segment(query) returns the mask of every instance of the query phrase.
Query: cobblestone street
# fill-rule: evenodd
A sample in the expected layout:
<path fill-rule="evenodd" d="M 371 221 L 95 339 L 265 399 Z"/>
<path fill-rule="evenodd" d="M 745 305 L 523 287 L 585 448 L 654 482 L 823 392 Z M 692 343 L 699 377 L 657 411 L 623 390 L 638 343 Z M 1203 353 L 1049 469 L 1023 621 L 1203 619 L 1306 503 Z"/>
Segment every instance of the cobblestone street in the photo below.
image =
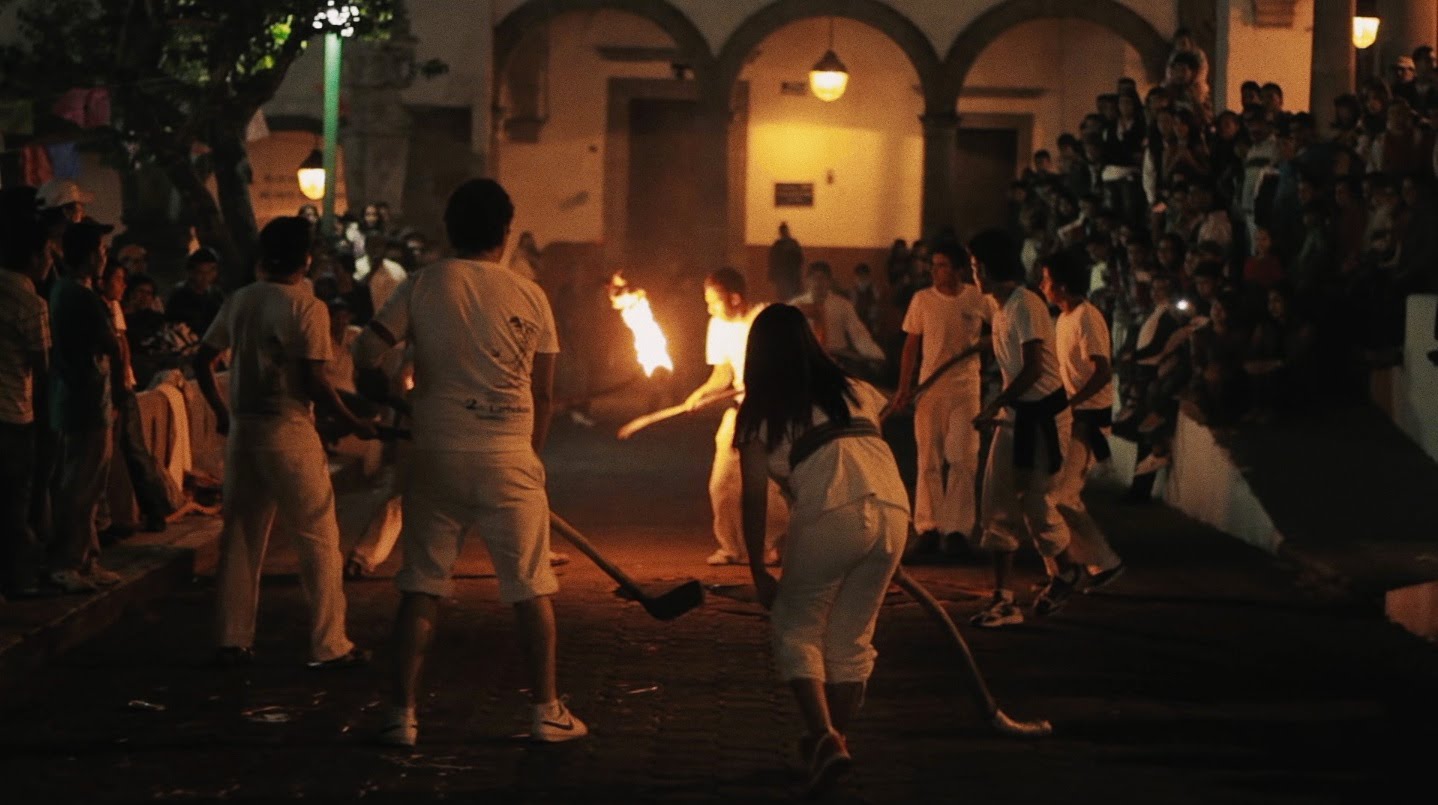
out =
<path fill-rule="evenodd" d="M 516 738 L 528 729 L 518 653 L 481 548 L 471 545 L 432 656 L 418 750 L 411 754 L 371 745 L 388 661 L 387 635 L 397 596 L 387 577 L 349 583 L 352 636 L 378 653 L 372 669 L 325 673 L 304 670 L 305 609 L 288 550 L 276 544 L 264 590 L 256 665 L 236 671 L 207 670 L 211 582 L 203 573 L 192 585 L 140 610 L 7 695 L 0 752 L 8 803 L 198 801 L 781 802 L 799 791 L 797 712 L 772 671 L 764 615 L 743 595 L 744 569 L 707 567 L 707 421 L 674 422 L 630 442 L 615 442 L 609 429 L 558 428 L 548 458 L 553 506 L 639 579 L 659 587 L 690 577 L 726 587 L 681 619 L 663 624 L 614 594 L 614 584 L 572 549 L 559 598 L 561 688 L 594 731 L 589 740 L 537 749 Z M 1438 652 L 1354 604 L 1298 587 L 1270 558 L 1157 505 L 1123 508 L 1099 495 L 1094 508 L 1132 569 L 1107 591 L 1078 599 L 1054 619 L 999 632 L 965 631 L 996 694 L 1009 713 L 1052 719 L 1055 736 L 1032 744 L 994 736 L 976 719 L 946 635 L 895 589 L 879 621 L 879 666 L 850 743 L 858 765 L 834 802 L 1370 802 L 1401 784 L 1438 742 L 1433 681 L 1438 678 Z M 982 564 L 914 568 L 958 617 L 973 613 L 985 591 Z M 1033 561 L 1023 569 L 1022 590 L 1038 575 Z"/>

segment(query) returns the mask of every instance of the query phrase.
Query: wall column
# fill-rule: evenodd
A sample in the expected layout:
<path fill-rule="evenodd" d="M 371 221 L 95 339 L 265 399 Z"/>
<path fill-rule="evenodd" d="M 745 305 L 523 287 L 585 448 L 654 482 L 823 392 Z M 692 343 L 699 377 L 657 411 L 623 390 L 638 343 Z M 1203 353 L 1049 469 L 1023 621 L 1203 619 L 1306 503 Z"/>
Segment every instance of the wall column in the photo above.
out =
<path fill-rule="evenodd" d="M 1315 0 L 1312 40 L 1313 63 L 1309 110 L 1316 120 L 1326 121 L 1331 113 L 1333 100 L 1343 94 L 1354 90 L 1355 52 L 1352 42 L 1352 20 L 1356 5 L 1356 0 Z"/>
<path fill-rule="evenodd" d="M 941 111 L 927 111 L 920 118 L 923 125 L 924 146 L 923 151 L 922 225 L 921 238 L 935 237 L 945 226 L 957 226 L 955 219 L 955 198 L 956 184 L 955 167 L 959 116 L 950 109 Z"/>
<path fill-rule="evenodd" d="M 713 77 L 713 70 L 705 70 L 698 76 L 699 88 L 696 121 L 699 151 L 702 156 L 699 165 L 695 165 L 695 180 L 704 188 L 707 205 L 713 212 L 700 217 L 699 229 L 695 233 L 697 264 L 705 274 L 726 265 L 743 268 L 743 229 L 742 208 L 737 223 L 733 202 L 738 188 L 731 187 L 730 131 L 733 121 L 730 102 L 731 88 L 718 86 Z M 731 247 L 736 234 L 738 239 L 738 251 Z M 737 199 L 742 203 L 742 192 Z M 741 177 L 744 166 L 740 164 Z"/>
<path fill-rule="evenodd" d="M 1386 79 L 1387 69 L 1398 56 L 1409 54 L 1420 45 L 1438 45 L 1438 4 L 1431 0 L 1378 0 L 1378 10 L 1381 21 L 1378 44 L 1382 47 L 1382 65 Z"/>

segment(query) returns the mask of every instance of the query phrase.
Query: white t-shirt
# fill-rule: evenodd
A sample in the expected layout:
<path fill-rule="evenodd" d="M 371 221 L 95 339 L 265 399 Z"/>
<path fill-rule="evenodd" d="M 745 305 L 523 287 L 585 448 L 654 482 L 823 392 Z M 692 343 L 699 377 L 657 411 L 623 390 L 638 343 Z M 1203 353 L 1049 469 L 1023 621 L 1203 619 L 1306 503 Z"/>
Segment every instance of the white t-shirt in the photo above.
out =
<path fill-rule="evenodd" d="M 1038 401 L 1059 390 L 1063 385 L 1057 358 L 1055 330 L 1046 305 L 1038 295 L 1024 287 L 1017 287 L 993 317 L 993 348 L 1006 388 L 1022 370 L 1024 364 L 1023 345 L 1035 341 L 1043 341 L 1040 376 L 1033 386 L 1018 398 L 1022 402 Z"/>
<path fill-rule="evenodd" d="M 983 324 L 993 320 L 996 304 L 992 298 L 980 292 L 974 285 L 961 283 L 958 294 L 949 296 L 932 287 L 922 289 L 913 296 L 902 325 L 903 332 L 922 336 L 922 351 L 919 382 L 923 382 L 944 363 L 980 342 Z M 944 378 L 960 379 L 976 385 L 979 380 L 980 358 L 975 354 L 962 366 L 949 371 Z"/>
<path fill-rule="evenodd" d="M 127 323 L 122 305 L 118 301 L 106 299 L 106 301 L 110 308 L 114 329 L 118 338 L 122 340 L 126 339 Z M 134 374 L 132 365 L 126 365 L 126 388 L 133 390 L 137 384 L 137 379 Z"/>
<path fill-rule="evenodd" d="M 302 363 L 306 361 L 328 361 L 334 358 L 329 334 L 330 320 L 326 307 L 305 285 L 257 281 L 228 296 L 203 339 L 205 344 L 217 350 L 232 349 L 229 382 L 230 409 L 234 423 L 229 443 L 243 450 L 280 450 L 309 442 L 314 433 L 310 399 L 303 386 Z"/>
<path fill-rule="evenodd" d="M 756 304 L 746 312 L 740 320 L 734 321 L 716 317 L 710 318 L 706 334 L 706 364 L 711 366 L 730 365 L 734 372 L 733 388 L 742 391 L 744 387 L 745 354 L 749 332 L 754 320 L 766 305 Z"/>
<path fill-rule="evenodd" d="M 824 513 L 871 496 L 881 502 L 909 511 L 908 496 L 890 449 L 883 439 L 865 438 L 838 438 L 816 451 L 791 472 L 789 465 L 792 440 L 786 437 L 776 449 L 768 453 L 768 472 L 790 496 L 793 522 L 810 522 Z M 849 403 L 850 414 L 876 422 L 887 401 L 883 395 L 865 382 L 850 380 L 856 400 Z M 829 421 L 820 409 L 815 408 L 813 414 L 815 426 Z M 767 428 L 762 426 L 757 437 L 765 444 Z"/>
<path fill-rule="evenodd" d="M 1089 381 L 1095 370 L 1093 355 L 1111 359 L 1110 335 L 1102 313 L 1090 303 L 1084 302 L 1070 311 L 1060 313 L 1055 326 L 1057 350 L 1061 373 L 1067 394 L 1071 398 Z M 1099 410 L 1111 408 L 1115 399 L 1112 383 L 1106 385 L 1092 397 L 1078 406 L 1079 410 Z"/>
<path fill-rule="evenodd" d="M 410 343 L 414 351 L 413 428 L 415 446 L 420 449 L 472 452 L 501 452 L 528 448 L 535 425 L 531 380 L 534 356 L 559 352 L 557 332 L 549 302 L 538 285 L 522 278 L 499 263 L 446 258 L 408 277 L 374 318 L 397 338 Z"/>
<path fill-rule="evenodd" d="M 825 296 L 822 313 L 824 320 L 821 324 L 825 339 L 824 347 L 831 352 L 850 351 L 870 360 L 883 360 L 884 354 L 859 318 L 852 302 L 834 293 L 830 293 Z M 813 305 L 813 293 L 807 292 L 792 299 L 789 304 L 805 309 Z"/>

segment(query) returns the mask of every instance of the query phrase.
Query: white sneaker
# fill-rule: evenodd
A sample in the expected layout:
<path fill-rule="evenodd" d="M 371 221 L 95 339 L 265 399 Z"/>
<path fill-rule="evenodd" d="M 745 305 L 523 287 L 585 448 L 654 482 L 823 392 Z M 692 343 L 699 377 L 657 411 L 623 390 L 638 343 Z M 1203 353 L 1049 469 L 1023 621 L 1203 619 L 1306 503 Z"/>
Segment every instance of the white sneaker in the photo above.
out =
<path fill-rule="evenodd" d="M 49 578 L 52 583 L 66 594 L 85 593 L 93 592 L 97 589 L 95 583 L 85 574 L 78 570 L 72 569 L 64 569 L 50 573 Z"/>
<path fill-rule="evenodd" d="M 734 565 L 741 564 L 740 558 L 721 549 L 717 550 L 706 559 L 707 564 L 713 566 Z"/>
<path fill-rule="evenodd" d="M 971 625 L 982 628 L 996 628 L 1004 626 L 1022 624 L 1024 620 L 1023 612 L 1015 605 L 1012 593 L 1006 590 L 998 590 L 986 607 L 970 619 Z"/>
<path fill-rule="evenodd" d="M 588 734 L 587 726 L 570 712 L 563 700 L 557 700 L 547 705 L 533 705 L 531 740 L 547 743 L 558 743 L 582 738 Z"/>
<path fill-rule="evenodd" d="M 417 719 L 412 711 L 405 710 L 398 708 L 391 708 L 389 715 L 377 736 L 377 740 L 384 745 L 403 747 L 415 747 L 417 740 L 417 732 L 418 728 Z"/>

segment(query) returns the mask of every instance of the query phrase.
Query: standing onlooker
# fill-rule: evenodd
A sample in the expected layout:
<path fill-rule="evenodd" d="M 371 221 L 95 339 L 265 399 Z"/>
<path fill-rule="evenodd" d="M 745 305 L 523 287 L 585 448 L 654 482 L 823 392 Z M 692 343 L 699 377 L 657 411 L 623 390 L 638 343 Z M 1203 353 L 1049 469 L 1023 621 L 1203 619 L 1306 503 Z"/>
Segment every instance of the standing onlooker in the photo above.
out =
<path fill-rule="evenodd" d="M 220 259 L 218 253 L 208 247 L 202 247 L 193 252 L 186 260 L 186 278 L 172 290 L 165 304 L 165 311 L 170 320 L 186 324 L 193 333 L 205 334 L 217 315 L 224 301 L 223 293 L 216 284 L 219 274 Z"/>
<path fill-rule="evenodd" d="M 545 444 L 551 412 L 555 357 L 559 347 L 553 316 L 542 289 L 499 264 L 515 211 L 507 193 L 493 180 L 471 180 L 460 186 L 446 203 L 445 224 L 457 257 L 428 266 L 405 281 L 360 337 L 355 360 L 363 368 L 376 368 L 388 350 L 403 341 L 414 350 L 416 384 L 413 393 L 414 449 L 411 455 L 411 481 L 404 502 L 404 564 L 395 580 L 403 596 L 396 618 L 394 644 L 396 657 L 393 696 L 379 739 L 389 744 L 413 746 L 418 738 L 417 707 L 420 672 L 435 629 L 440 599 L 451 594 L 453 571 L 467 531 L 473 529 L 486 543 L 499 580 L 499 598 L 513 608 L 528 667 L 532 740 L 556 743 L 583 737 L 588 730 L 559 698 L 556 679 L 557 636 L 552 599 L 559 585 L 547 559 L 550 531 L 544 467 L 538 454 Z"/>
<path fill-rule="evenodd" d="M 984 532 L 980 544 L 993 556 L 994 592 L 989 604 L 970 621 L 978 627 L 997 627 L 1024 622 L 1008 584 L 1014 555 L 1025 538 L 1032 538 L 1041 555 L 1052 562 L 1056 572 L 1034 604 L 1034 615 L 1047 616 L 1063 607 L 1078 584 L 1083 569 L 1069 556 L 1070 532 L 1053 498 L 1054 482 L 1061 468 L 1073 425 L 1057 357 L 1055 331 L 1045 301 L 1022 285 L 1023 273 L 1016 246 L 1001 231 L 989 230 L 978 234 L 969 245 L 977 283 L 985 294 L 993 297 L 998 306 L 993 319 L 993 348 L 1004 386 L 973 421 L 976 426 L 993 426 L 994 430 L 983 485 Z"/>
<path fill-rule="evenodd" d="M 983 403 L 979 351 L 984 346 L 983 329 L 993 317 L 993 305 L 976 286 L 961 279 L 970 274 L 967 252 L 957 243 L 935 243 L 932 259 L 933 285 L 915 294 L 902 323 L 906 338 L 901 360 L 899 385 L 892 406 L 897 410 L 915 401 L 914 425 L 918 456 L 913 525 L 920 536 L 914 550 L 916 558 L 941 551 L 964 553 L 978 516 L 975 486 L 980 446 L 978 435 L 972 424 Z M 929 387 L 915 400 L 915 388 L 925 382 Z"/>
<path fill-rule="evenodd" d="M 368 287 L 373 309 L 376 313 L 382 309 L 387 301 L 407 275 L 401 265 L 385 256 L 391 244 L 389 238 L 384 234 L 376 232 L 366 236 L 363 255 L 355 259 L 355 269 L 354 278 Z"/>
<path fill-rule="evenodd" d="M 803 259 L 803 251 L 798 241 L 791 236 L 787 221 L 779 225 L 779 238 L 771 245 L 768 256 L 768 279 L 774 287 L 776 299 L 780 301 L 791 299 L 801 291 Z"/>
<path fill-rule="evenodd" d="M 51 291 L 50 304 L 54 347 L 51 389 L 52 426 L 61 435 L 61 464 L 53 538 L 50 548 L 51 580 L 67 592 L 83 592 L 118 583 L 120 576 L 98 564 L 100 546 L 96 523 L 112 454 L 113 392 L 120 367 L 121 349 L 109 309 L 95 287 L 107 255 L 106 236 L 114 227 L 87 221 L 69 224 L 62 238 L 65 270 Z"/>
<path fill-rule="evenodd" d="M 36 388 L 46 383 L 51 343 L 47 305 L 36 293 L 36 285 L 49 269 L 49 250 L 36 214 L 34 188 L 22 187 L 0 191 L 0 456 L 0 541 L 0 591 L 14 598 L 38 593 L 42 555 L 40 543 L 29 521 L 33 484 L 37 482 Z"/>
<path fill-rule="evenodd" d="M 165 530 L 167 518 L 175 511 L 164 475 L 145 443 L 136 391 L 136 376 L 132 367 L 126 319 L 121 303 L 126 291 L 127 269 L 117 262 L 112 262 L 102 273 L 100 292 L 110 310 L 119 348 L 118 367 L 114 374 L 117 384 L 113 394 L 116 418 L 117 443 L 126 467 L 142 519 L 141 531 L 160 532 Z"/>
<path fill-rule="evenodd" d="M 197 382 L 216 417 L 219 433 L 227 435 L 224 487 L 224 519 L 216 579 L 218 648 L 215 663 L 225 668 L 251 661 L 260 584 L 267 545 L 275 519 L 285 522 L 295 535 L 303 584 L 310 604 L 310 668 L 339 668 L 367 663 L 368 652 L 357 649 L 346 636 L 341 554 L 328 461 L 312 417 L 312 404 L 320 405 L 363 438 L 374 438 L 374 424 L 357 418 L 341 400 L 326 376 L 325 365 L 333 356 L 327 309 L 302 282 L 310 263 L 312 229 L 302 217 L 281 217 L 269 222 L 260 234 L 262 279 L 229 296 L 206 336 L 194 363 Z M 232 350 L 228 405 L 218 394 L 213 363 L 227 348 Z"/>

